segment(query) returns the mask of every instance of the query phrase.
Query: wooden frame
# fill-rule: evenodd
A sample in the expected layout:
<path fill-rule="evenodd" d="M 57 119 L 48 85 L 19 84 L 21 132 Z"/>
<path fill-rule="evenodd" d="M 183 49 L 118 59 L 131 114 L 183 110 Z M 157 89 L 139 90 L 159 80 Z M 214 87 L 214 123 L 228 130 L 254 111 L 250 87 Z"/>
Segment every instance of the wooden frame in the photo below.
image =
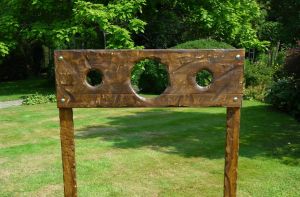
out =
<path fill-rule="evenodd" d="M 240 109 L 242 101 L 244 50 L 240 49 L 233 49 L 227 50 L 215 49 L 213 50 L 63 50 L 55 51 L 55 66 L 57 97 L 57 105 L 59 109 L 61 130 L 60 134 L 61 140 L 64 181 L 64 192 L 66 197 L 77 196 L 75 154 L 73 115 L 72 108 L 105 107 L 190 107 L 222 106 L 227 107 L 227 122 L 225 156 L 224 185 L 224 197 L 232 197 L 236 196 L 236 190 L 240 118 Z M 158 60 L 166 65 L 169 76 L 169 85 L 161 95 L 153 99 L 147 99 L 140 96 L 134 92 L 130 82 L 131 71 L 135 63 L 146 58 Z M 197 84 L 195 79 L 197 72 L 202 70 L 209 70 L 213 76 L 213 81 L 211 85 L 207 87 L 202 87 Z M 101 84 L 94 87 L 88 84 L 86 80 L 87 73 L 93 69 L 99 70 L 103 76 Z"/>

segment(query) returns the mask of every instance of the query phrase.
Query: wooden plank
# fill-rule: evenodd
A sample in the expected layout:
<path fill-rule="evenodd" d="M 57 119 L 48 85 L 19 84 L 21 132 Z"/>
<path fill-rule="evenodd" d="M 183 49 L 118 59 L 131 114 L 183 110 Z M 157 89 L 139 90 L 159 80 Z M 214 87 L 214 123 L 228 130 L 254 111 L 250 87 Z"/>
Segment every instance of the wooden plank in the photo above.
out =
<path fill-rule="evenodd" d="M 72 96 L 78 100 L 75 102 L 71 102 L 67 103 L 59 102 L 59 106 L 66 106 L 73 108 L 78 108 L 101 107 L 117 107 L 115 108 L 123 107 L 198 107 L 200 102 L 202 107 L 212 106 L 213 102 L 214 106 L 240 106 L 240 102 L 242 99 L 242 94 L 229 94 L 225 95 L 207 94 L 175 95 L 170 94 L 166 95 L 162 95 L 156 98 L 152 99 L 146 99 L 142 98 L 137 95 L 127 94 L 103 94 L 99 95 L 95 94 L 87 94 L 83 95 L 79 94 L 75 94 Z M 237 100 L 236 102 L 235 97 Z"/>
<path fill-rule="evenodd" d="M 240 119 L 240 108 L 238 107 L 228 107 L 227 110 L 227 125 L 226 138 L 225 159 L 224 181 L 224 197 L 236 197 L 237 183 L 237 171 L 238 159 L 239 141 Z"/>
<path fill-rule="evenodd" d="M 243 72 L 244 50 L 240 49 L 224 50 L 216 49 L 214 50 L 69 50 L 55 51 L 56 79 L 58 107 L 63 108 L 86 107 L 156 107 L 207 106 L 216 106 L 241 107 L 243 84 Z M 169 75 L 169 87 L 158 97 L 154 99 L 149 99 L 143 98 L 136 94 L 131 86 L 130 81 L 131 71 L 135 63 L 146 58 L 157 59 L 167 66 L 167 70 Z M 195 77 L 198 71 L 203 69 L 207 69 L 213 73 L 213 83 L 207 88 L 201 87 L 196 84 Z M 86 74 L 92 69 L 97 69 L 101 71 L 103 75 L 103 80 L 100 86 L 94 87 L 88 85 L 86 81 Z"/>
<path fill-rule="evenodd" d="M 73 117 L 73 113 L 72 108 L 60 108 L 59 110 L 60 124 L 60 135 L 61 141 L 62 161 L 63 169 L 64 189 L 64 193 L 65 197 L 76 197 L 77 195 L 76 174 L 75 153 L 74 134 Z"/>

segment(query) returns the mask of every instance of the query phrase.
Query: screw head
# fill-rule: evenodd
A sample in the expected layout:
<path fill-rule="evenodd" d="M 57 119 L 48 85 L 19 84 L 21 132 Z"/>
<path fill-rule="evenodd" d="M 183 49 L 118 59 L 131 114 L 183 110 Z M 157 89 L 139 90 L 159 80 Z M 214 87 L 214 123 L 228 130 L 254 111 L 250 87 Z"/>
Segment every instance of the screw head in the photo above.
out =
<path fill-rule="evenodd" d="M 62 61 L 64 59 L 63 56 L 59 56 L 58 59 L 58 60 Z"/>
<path fill-rule="evenodd" d="M 240 60 L 241 58 L 241 57 L 238 53 L 235 58 L 236 60 Z"/>
<path fill-rule="evenodd" d="M 234 102 L 237 102 L 238 101 L 238 97 L 235 96 L 233 99 Z"/>
<path fill-rule="evenodd" d="M 64 103 L 65 102 L 65 98 L 61 98 L 61 102 Z"/>

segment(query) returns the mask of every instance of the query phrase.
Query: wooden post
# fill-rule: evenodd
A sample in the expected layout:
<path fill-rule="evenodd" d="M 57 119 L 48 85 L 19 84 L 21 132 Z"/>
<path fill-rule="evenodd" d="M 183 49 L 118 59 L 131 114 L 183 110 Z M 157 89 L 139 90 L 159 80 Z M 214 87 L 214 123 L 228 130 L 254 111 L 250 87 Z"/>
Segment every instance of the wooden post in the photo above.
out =
<path fill-rule="evenodd" d="M 228 107 L 227 110 L 227 121 L 226 138 L 225 159 L 224 180 L 224 197 L 236 197 L 237 183 L 237 171 L 238 159 L 239 141 L 240 119 L 240 107 Z"/>
<path fill-rule="evenodd" d="M 63 176 L 64 182 L 64 196 L 67 197 L 76 197 L 77 195 L 76 174 L 75 153 L 74 135 L 73 114 L 72 108 L 59 108 L 60 126 L 61 149 L 62 153 Z"/>

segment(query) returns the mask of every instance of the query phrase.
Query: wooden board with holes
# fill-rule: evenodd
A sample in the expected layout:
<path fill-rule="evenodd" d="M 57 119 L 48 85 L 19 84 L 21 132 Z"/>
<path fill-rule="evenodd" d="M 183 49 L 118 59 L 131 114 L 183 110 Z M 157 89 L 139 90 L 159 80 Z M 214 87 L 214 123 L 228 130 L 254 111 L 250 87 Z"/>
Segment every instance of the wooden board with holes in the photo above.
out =
<path fill-rule="evenodd" d="M 55 51 L 55 65 L 58 108 L 99 107 L 174 107 L 194 106 L 192 107 L 211 106 L 240 107 L 242 99 L 244 50 L 240 49 L 232 49 L 228 50 L 218 49 L 213 49 L 209 50 L 61 50 Z M 147 99 L 140 96 L 134 91 L 131 85 L 131 70 L 136 63 L 146 58 L 157 60 L 166 65 L 169 77 L 169 85 L 162 94 L 155 98 L 151 99 Z M 196 74 L 200 71 L 205 69 L 210 71 L 213 76 L 212 84 L 207 87 L 200 87 L 196 82 Z M 101 84 L 94 87 L 88 84 L 86 80 L 87 73 L 93 69 L 99 70 L 103 76 Z"/>

